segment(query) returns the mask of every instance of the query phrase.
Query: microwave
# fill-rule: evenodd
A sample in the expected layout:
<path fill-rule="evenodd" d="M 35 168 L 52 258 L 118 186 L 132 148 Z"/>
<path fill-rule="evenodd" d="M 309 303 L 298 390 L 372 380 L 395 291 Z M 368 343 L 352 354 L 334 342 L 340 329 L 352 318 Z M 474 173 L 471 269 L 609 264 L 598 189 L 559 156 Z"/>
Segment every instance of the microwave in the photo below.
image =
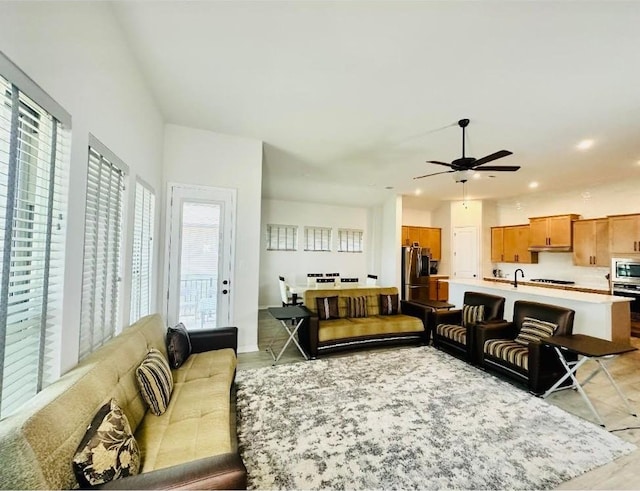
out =
<path fill-rule="evenodd" d="M 640 284 L 640 259 L 620 258 L 612 258 L 611 263 L 611 283 L 625 283 Z"/>

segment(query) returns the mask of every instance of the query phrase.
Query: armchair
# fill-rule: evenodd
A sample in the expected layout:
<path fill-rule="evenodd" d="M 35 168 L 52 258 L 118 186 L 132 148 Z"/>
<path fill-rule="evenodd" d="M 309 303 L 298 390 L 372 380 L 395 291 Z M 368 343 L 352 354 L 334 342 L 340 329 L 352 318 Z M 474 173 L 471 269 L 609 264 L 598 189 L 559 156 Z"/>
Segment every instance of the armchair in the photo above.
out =
<path fill-rule="evenodd" d="M 526 386 L 529 391 L 537 395 L 542 394 L 566 373 L 554 350 L 541 340 L 552 335 L 572 335 L 575 312 L 570 309 L 553 305 L 527 301 L 516 301 L 514 305 L 513 320 L 509 322 L 479 325 L 476 331 L 475 346 L 476 358 L 483 368 L 506 376 Z M 575 361 L 578 356 L 567 353 L 567 361 Z"/>
<path fill-rule="evenodd" d="M 475 327 L 478 323 L 499 321 L 503 322 L 505 298 L 499 296 L 477 292 L 465 292 L 463 302 L 463 308 L 449 311 L 436 311 L 432 313 L 431 325 L 433 333 L 433 341 L 435 347 L 461 357 L 471 363 L 476 363 L 475 336 Z M 482 307 L 475 310 L 474 307 Z M 481 314 L 477 318 L 476 314 Z"/>

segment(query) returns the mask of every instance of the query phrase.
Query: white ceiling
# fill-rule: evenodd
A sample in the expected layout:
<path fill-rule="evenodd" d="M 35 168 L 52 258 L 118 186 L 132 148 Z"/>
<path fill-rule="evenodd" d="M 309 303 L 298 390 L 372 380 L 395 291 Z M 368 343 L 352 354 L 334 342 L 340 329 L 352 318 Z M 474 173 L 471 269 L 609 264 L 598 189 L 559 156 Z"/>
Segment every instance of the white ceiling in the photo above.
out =
<path fill-rule="evenodd" d="M 448 162 L 461 156 L 461 131 L 456 122 L 463 117 L 472 120 L 467 130 L 467 155 L 478 158 L 505 148 L 514 154 L 491 164 L 522 165 L 516 173 L 488 173 L 466 185 L 470 198 L 507 197 L 527 193 L 581 187 L 640 175 L 640 1 L 450 1 L 431 1 L 304 1 L 286 2 L 264 1 L 115 1 L 114 12 L 167 121 L 178 124 L 264 140 L 263 196 L 268 198 L 324 202 L 358 206 L 377 203 L 396 193 L 411 195 L 420 188 L 425 203 L 461 198 L 462 188 L 449 173 L 415 181 L 412 177 L 448 169 L 424 161 L 441 160 Z M 595 140 L 592 149 L 580 152 L 574 146 L 586 137 Z M 538 191 L 528 190 L 529 181 L 539 181 Z"/>

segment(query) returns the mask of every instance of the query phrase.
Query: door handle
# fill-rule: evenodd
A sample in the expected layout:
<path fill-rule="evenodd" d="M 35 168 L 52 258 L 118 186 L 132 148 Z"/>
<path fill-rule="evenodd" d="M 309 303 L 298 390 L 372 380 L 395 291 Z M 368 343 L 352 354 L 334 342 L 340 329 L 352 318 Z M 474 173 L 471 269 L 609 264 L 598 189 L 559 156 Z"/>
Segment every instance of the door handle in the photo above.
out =
<path fill-rule="evenodd" d="M 222 293 L 226 295 L 228 292 L 228 290 L 227 289 L 223 289 L 222 292 Z"/>
<path fill-rule="evenodd" d="M 226 285 L 230 282 L 228 280 L 223 280 L 223 285 Z"/>

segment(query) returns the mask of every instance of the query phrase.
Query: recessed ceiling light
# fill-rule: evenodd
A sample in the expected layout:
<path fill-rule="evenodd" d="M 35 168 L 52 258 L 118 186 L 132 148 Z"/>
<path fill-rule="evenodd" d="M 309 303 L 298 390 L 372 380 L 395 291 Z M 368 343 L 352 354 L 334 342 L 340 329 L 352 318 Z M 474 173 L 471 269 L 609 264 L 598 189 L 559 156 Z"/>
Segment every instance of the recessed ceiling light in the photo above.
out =
<path fill-rule="evenodd" d="M 389 190 L 393 189 L 393 186 L 386 186 L 385 189 Z"/>
<path fill-rule="evenodd" d="M 416 189 L 415 191 L 415 195 L 417 196 L 421 194 L 422 192 L 422 190 L 420 189 Z"/>
<path fill-rule="evenodd" d="M 534 181 L 530 183 L 529 184 L 529 188 L 533 189 L 537 188 L 539 184 L 537 184 L 539 183 Z"/>
<path fill-rule="evenodd" d="M 474 179 L 479 179 L 481 178 L 481 174 L 480 172 L 476 172 L 473 176 Z"/>
<path fill-rule="evenodd" d="M 582 150 L 586 150 L 592 147 L 594 143 L 594 141 L 590 139 L 587 139 L 580 141 L 576 146 L 577 149 Z"/>

